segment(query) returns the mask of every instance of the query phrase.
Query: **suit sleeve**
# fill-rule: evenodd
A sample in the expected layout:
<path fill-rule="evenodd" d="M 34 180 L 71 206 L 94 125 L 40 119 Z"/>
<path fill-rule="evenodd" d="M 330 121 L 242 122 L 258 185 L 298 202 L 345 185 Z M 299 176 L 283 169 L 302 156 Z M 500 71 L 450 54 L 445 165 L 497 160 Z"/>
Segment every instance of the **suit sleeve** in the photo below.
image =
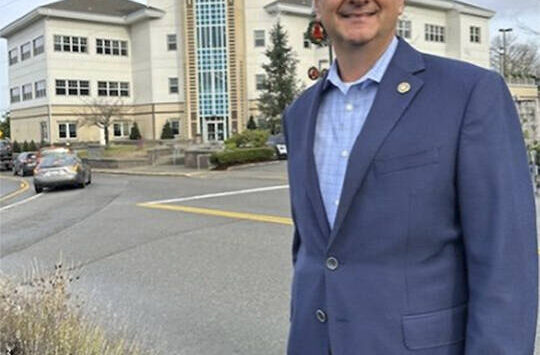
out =
<path fill-rule="evenodd" d="M 467 264 L 469 295 L 466 342 L 466 355 L 491 354 L 533 355 L 537 313 L 538 283 L 536 220 L 532 182 L 529 172 L 526 151 L 519 121 L 513 101 L 502 78 L 497 73 L 485 72 L 478 81 L 470 96 L 460 133 L 457 169 L 457 185 L 460 214 Z"/>
<path fill-rule="evenodd" d="M 294 202 L 292 198 L 292 193 L 290 193 L 290 201 L 292 218 L 294 226 L 293 238 L 292 247 L 292 262 L 293 266 L 295 265 L 298 251 L 300 246 L 300 238 L 299 233 L 297 227 L 296 219 L 295 215 Z M 287 120 L 287 114 L 289 110 L 290 106 L 284 111 L 282 118 L 282 126 L 288 157 L 289 155 L 288 162 L 288 170 L 289 180 L 290 182 L 290 174 L 291 170 L 289 165 L 291 160 L 290 157 L 291 154 L 289 142 Z M 291 187 L 289 182 L 289 191 L 290 191 Z"/>

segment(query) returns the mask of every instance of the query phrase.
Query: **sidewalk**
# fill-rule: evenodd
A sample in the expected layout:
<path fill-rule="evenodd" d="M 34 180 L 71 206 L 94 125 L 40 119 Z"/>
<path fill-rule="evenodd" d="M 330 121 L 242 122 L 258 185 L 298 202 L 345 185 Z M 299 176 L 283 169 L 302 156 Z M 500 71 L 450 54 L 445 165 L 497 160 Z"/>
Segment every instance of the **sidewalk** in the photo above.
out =
<path fill-rule="evenodd" d="M 155 176 L 184 177 L 190 177 L 225 174 L 232 174 L 242 176 L 264 177 L 268 179 L 287 179 L 286 173 L 286 169 L 279 165 L 283 161 L 271 161 L 265 162 L 240 165 L 231 167 L 226 170 L 219 170 L 201 169 L 187 168 L 183 165 L 151 165 L 139 166 L 131 168 L 111 169 L 104 169 L 92 168 L 92 172 L 97 173 L 128 175 Z M 263 174 L 263 176 L 258 175 Z"/>

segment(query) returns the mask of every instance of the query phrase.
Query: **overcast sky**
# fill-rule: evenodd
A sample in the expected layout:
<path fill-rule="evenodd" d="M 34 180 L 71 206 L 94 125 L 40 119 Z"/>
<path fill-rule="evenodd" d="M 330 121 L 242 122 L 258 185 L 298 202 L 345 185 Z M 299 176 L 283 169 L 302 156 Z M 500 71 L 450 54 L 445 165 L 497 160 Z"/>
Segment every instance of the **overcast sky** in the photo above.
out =
<path fill-rule="evenodd" d="M 540 0 L 460 0 L 462 1 L 496 11 L 496 15 L 491 22 L 491 37 L 496 36 L 498 28 L 506 27 L 510 27 L 514 29 L 514 33 L 523 41 L 535 41 L 540 42 L 540 38 L 532 34 L 530 30 L 536 31 L 540 31 Z M 39 6 L 57 1 L 55 0 L 0 0 L 0 29 L 8 24 Z M 0 38 L 0 113 L 8 108 L 8 88 L 7 79 L 8 73 L 6 40 Z M 146 4 L 147 0 L 137 0 L 138 2 Z"/>

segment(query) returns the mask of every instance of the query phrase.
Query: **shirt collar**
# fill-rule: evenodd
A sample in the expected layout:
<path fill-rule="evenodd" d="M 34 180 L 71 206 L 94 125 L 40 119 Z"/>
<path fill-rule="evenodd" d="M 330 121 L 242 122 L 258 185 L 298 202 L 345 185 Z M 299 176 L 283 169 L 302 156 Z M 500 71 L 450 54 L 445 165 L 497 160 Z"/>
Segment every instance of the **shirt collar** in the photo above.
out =
<path fill-rule="evenodd" d="M 365 85 L 370 81 L 380 83 L 398 47 L 398 41 L 395 36 L 392 41 L 385 51 L 368 72 L 362 77 L 354 82 L 346 83 L 342 81 L 339 75 L 337 64 L 337 60 L 334 60 L 330 69 L 326 80 L 324 84 L 323 90 L 327 88 L 331 84 L 338 88 L 345 96 L 350 88 L 350 87 L 361 84 L 361 85 Z"/>

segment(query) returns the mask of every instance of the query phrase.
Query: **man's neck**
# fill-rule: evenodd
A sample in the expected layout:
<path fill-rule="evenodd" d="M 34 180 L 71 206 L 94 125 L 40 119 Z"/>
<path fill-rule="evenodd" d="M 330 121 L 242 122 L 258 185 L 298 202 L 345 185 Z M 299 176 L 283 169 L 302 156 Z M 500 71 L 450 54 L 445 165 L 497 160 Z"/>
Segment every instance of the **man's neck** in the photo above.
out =
<path fill-rule="evenodd" d="M 378 42 L 372 41 L 362 46 L 353 47 L 347 44 L 343 45 L 336 43 L 334 45 L 334 49 L 336 53 L 339 74 L 343 82 L 353 82 L 361 78 L 368 72 L 387 49 L 395 36 L 391 36 L 384 41 Z"/>

